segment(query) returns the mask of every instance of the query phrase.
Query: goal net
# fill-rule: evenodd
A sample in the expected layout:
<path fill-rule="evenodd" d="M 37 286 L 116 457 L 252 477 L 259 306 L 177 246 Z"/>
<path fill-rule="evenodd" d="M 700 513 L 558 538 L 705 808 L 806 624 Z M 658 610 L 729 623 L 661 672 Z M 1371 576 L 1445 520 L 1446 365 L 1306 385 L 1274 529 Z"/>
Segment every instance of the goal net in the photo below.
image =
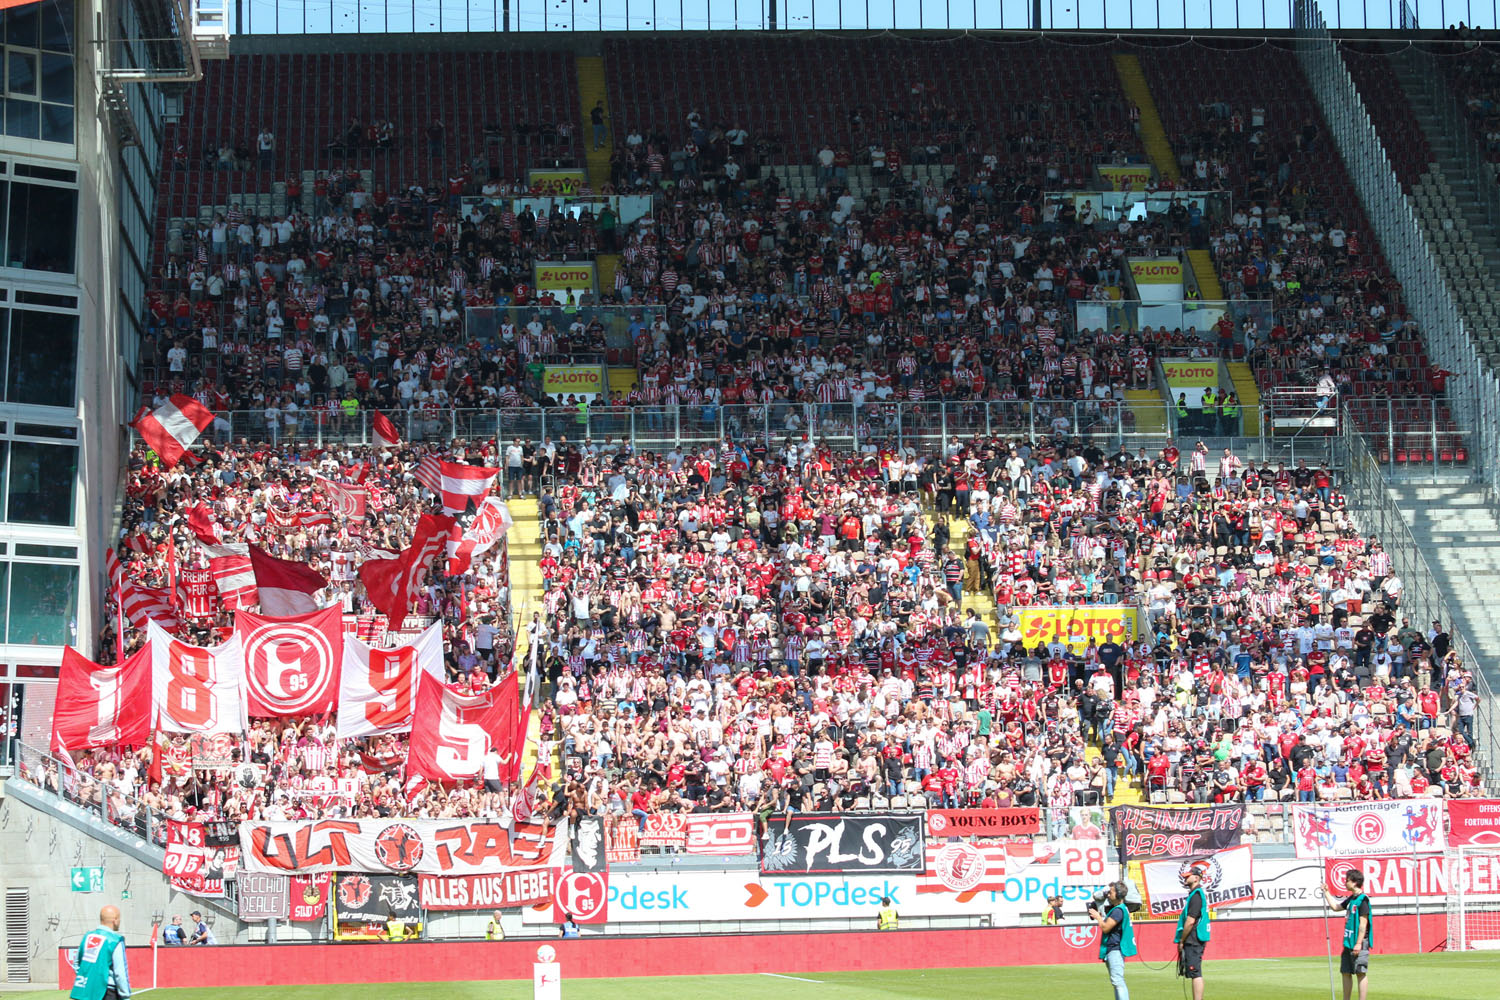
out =
<path fill-rule="evenodd" d="M 1446 855 L 1446 880 L 1447 950 L 1500 950 L 1500 846 L 1467 846 L 1451 848 Z"/>

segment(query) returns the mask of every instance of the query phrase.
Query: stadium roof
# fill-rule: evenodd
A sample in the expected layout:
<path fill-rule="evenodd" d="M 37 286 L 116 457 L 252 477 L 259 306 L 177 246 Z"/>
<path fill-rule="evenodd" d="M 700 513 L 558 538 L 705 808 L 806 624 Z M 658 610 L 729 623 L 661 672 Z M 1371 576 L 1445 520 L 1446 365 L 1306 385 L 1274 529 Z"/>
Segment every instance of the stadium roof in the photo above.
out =
<path fill-rule="evenodd" d="M 1469 3 L 1462 0 L 1193 0 L 1019 0 L 815 0 L 410 0 L 404 4 L 368 3 L 357 0 L 234 0 L 233 31 L 238 34 L 309 34 L 483 32 L 778 30 L 798 31 L 883 30 L 1123 31 L 1287 31 L 1308 2 L 1316 5 L 1330 29 L 1386 31 L 1420 28 L 1434 30 L 1462 21 L 1471 27 L 1495 27 L 1498 3 Z"/>

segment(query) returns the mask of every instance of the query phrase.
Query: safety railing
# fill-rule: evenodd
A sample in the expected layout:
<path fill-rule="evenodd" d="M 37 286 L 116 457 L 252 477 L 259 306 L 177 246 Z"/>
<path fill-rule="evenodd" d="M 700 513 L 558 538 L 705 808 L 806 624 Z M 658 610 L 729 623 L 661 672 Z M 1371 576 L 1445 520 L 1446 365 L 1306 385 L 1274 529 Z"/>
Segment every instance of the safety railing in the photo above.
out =
<path fill-rule="evenodd" d="M 1468 455 L 1494 496 L 1500 481 L 1500 386 L 1481 360 L 1449 291 L 1435 276 L 1441 273 L 1438 258 L 1429 244 L 1406 197 L 1384 147 L 1317 5 L 1305 3 L 1296 5 L 1299 58 L 1390 267 L 1401 284 L 1404 304 L 1422 333 L 1428 355 L 1436 365 L 1456 374 L 1447 380 L 1447 401 L 1457 425 L 1469 433 Z"/>
<path fill-rule="evenodd" d="M 1239 417 L 1202 421 L 1195 414 L 1183 419 L 1168 405 L 1089 400 L 909 401 L 856 404 L 852 402 L 776 402 L 757 405 L 579 406 L 484 409 L 414 409 L 388 414 L 406 442 L 444 444 L 457 440 L 505 445 L 510 442 L 628 442 L 635 450 L 661 452 L 725 442 L 762 442 L 769 448 L 806 438 L 839 450 L 886 446 L 923 453 L 945 451 L 980 440 L 1027 441 L 1059 437 L 1105 450 L 1156 451 L 1178 436 L 1201 436 L 1248 459 L 1329 461 L 1336 437 L 1279 438 L 1267 432 L 1258 407 L 1242 407 Z M 298 410 L 222 411 L 204 438 L 218 446 L 240 441 L 273 442 L 280 447 L 372 444 L 371 411 Z"/>
<path fill-rule="evenodd" d="M 1132 300 L 1102 301 L 1079 300 L 1073 305 L 1077 328 L 1110 330 L 1118 327 L 1131 333 L 1146 328 L 1191 331 L 1212 342 L 1216 338 L 1215 330 L 1221 319 L 1227 315 L 1233 323 L 1233 342 L 1243 344 L 1243 329 L 1246 321 L 1252 321 L 1263 338 L 1276 326 L 1274 307 L 1270 300 L 1188 300 L 1159 302 Z"/>

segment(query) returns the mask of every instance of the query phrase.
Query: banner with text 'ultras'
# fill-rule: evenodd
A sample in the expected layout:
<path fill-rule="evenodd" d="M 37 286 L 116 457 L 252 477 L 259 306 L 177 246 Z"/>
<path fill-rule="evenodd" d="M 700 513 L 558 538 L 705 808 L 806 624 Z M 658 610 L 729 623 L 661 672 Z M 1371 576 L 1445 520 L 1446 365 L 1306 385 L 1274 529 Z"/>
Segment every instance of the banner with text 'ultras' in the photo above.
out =
<path fill-rule="evenodd" d="M 315 821 L 259 821 L 240 824 L 241 865 L 245 871 L 279 874 L 355 871 L 370 874 L 419 874 L 447 876 L 493 874 L 513 870 L 561 866 L 566 860 L 569 838 L 566 821 L 549 828 L 541 824 L 516 822 L 512 828 L 480 820 L 368 819 L 349 820 L 327 819 Z"/>

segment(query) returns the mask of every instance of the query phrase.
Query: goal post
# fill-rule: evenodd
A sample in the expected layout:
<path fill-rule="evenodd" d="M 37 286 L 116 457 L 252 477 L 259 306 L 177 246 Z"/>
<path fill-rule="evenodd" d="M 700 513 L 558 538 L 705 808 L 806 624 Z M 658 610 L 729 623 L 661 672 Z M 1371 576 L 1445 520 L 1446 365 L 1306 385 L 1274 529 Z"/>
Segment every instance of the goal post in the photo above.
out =
<path fill-rule="evenodd" d="M 1492 846 L 1466 846 L 1449 848 L 1445 858 L 1447 891 L 1446 897 L 1447 949 L 1451 951 L 1484 950 L 1500 950 L 1500 845 Z"/>

